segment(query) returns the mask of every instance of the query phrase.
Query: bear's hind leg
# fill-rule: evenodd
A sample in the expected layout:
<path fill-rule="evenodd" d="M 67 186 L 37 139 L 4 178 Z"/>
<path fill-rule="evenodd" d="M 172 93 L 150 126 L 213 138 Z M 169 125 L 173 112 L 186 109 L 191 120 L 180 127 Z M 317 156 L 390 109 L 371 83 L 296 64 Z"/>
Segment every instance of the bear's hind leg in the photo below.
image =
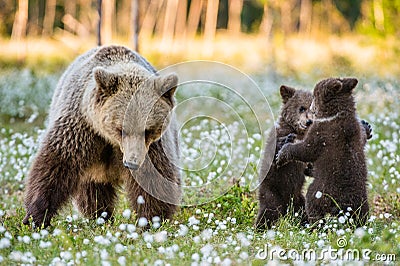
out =
<path fill-rule="evenodd" d="M 256 227 L 259 229 L 263 229 L 270 228 L 278 219 L 284 215 L 287 208 L 287 204 L 286 204 L 276 195 L 270 191 L 268 191 L 263 194 L 265 195 L 260 195 L 259 201 L 260 205 L 256 222 Z"/>
<path fill-rule="evenodd" d="M 86 217 L 91 218 L 96 218 L 101 216 L 105 212 L 108 214 L 103 218 L 107 219 L 111 217 L 114 211 L 115 203 L 117 197 L 116 190 L 113 184 L 109 183 L 97 183 L 90 181 L 80 183 L 76 193 L 75 192 L 74 199 L 75 205 L 77 206 L 79 211 Z"/>

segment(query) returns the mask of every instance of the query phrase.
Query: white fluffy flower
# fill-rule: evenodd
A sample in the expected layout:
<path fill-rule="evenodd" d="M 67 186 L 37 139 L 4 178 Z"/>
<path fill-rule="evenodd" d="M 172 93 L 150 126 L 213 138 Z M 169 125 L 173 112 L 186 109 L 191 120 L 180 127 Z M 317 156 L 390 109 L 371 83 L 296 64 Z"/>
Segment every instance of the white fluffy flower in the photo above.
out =
<path fill-rule="evenodd" d="M 145 201 L 142 195 L 139 195 L 137 199 L 137 203 L 140 204 L 144 204 L 145 202 Z"/>
<path fill-rule="evenodd" d="M 340 216 L 338 219 L 339 223 L 343 224 L 344 223 L 346 222 L 346 218 L 344 216 Z"/>
<path fill-rule="evenodd" d="M 318 199 L 322 197 L 322 192 L 321 191 L 317 191 L 315 195 L 315 199 L 316 198 Z"/>
<path fill-rule="evenodd" d="M 124 218 L 129 219 L 131 215 L 131 210 L 129 209 L 125 209 L 122 214 L 122 215 Z"/>
<path fill-rule="evenodd" d="M 138 225 L 141 227 L 144 227 L 148 225 L 148 220 L 144 217 L 140 217 L 138 221 Z"/>

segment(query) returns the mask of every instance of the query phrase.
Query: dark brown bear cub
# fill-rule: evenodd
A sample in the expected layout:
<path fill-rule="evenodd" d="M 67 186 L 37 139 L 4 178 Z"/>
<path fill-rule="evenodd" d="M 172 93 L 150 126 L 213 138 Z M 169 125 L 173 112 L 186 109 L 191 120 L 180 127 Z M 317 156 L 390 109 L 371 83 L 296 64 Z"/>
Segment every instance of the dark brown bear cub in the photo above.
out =
<path fill-rule="evenodd" d="M 179 170 L 176 163 L 178 154 L 177 131 L 176 121 L 171 113 L 175 103 L 174 94 L 178 81 L 176 75 L 159 76 L 151 65 L 138 54 L 125 47 L 119 46 L 106 46 L 93 49 L 76 59 L 62 76 L 55 91 L 50 109 L 47 132 L 30 170 L 25 195 L 26 216 L 22 223 L 28 224 L 31 217 L 35 226 L 48 226 L 51 219 L 66 202 L 72 198 L 80 211 L 87 217 L 97 217 L 106 211 L 108 219 L 113 213 L 117 195 L 117 190 L 122 184 L 127 192 L 127 197 L 139 217 L 151 218 L 157 216 L 162 219 L 171 218 L 180 202 L 180 183 Z"/>
<path fill-rule="evenodd" d="M 261 183 L 259 190 L 259 210 L 256 225 L 259 228 L 269 227 L 281 217 L 285 215 L 289 207 L 292 205 L 294 211 L 300 214 L 304 213 L 305 200 L 302 194 L 302 189 L 305 178 L 305 170 L 309 170 L 304 162 L 298 162 L 294 161 L 278 169 L 273 161 L 271 166 L 270 163 L 284 143 L 292 142 L 296 139 L 302 139 L 307 129 L 312 122 L 307 115 L 307 111 L 312 101 L 312 96 L 311 92 L 299 90 L 285 86 L 281 86 L 280 91 L 283 103 L 280 116 L 275 128 L 269 135 L 266 146 L 259 176 Z"/>
<path fill-rule="evenodd" d="M 293 161 L 312 162 L 314 180 L 308 190 L 306 197 L 306 212 L 310 222 L 314 223 L 323 218 L 327 213 L 335 216 L 339 215 L 341 211 L 350 213 L 349 222 L 353 222 L 356 226 L 362 225 L 366 220 L 369 210 L 366 185 L 367 177 L 367 170 L 364 152 L 364 147 L 366 140 L 365 133 L 368 137 L 368 127 L 359 122 L 356 112 L 354 99 L 352 93 L 358 82 L 356 78 L 349 78 L 341 79 L 337 78 L 330 78 L 317 83 L 313 93 L 313 102 L 310 109 L 314 114 L 313 125 L 309 128 L 303 141 L 295 144 L 286 144 L 277 155 L 277 164 L 282 165 Z"/>

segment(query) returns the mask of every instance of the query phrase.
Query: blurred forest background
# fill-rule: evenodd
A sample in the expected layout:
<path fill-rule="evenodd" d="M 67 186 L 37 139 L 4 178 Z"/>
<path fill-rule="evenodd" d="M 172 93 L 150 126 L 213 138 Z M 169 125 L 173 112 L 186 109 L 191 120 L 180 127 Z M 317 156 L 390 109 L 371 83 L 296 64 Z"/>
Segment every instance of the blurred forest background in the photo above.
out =
<path fill-rule="evenodd" d="M 272 67 L 285 74 L 291 74 L 313 70 L 322 71 L 352 72 L 357 71 L 364 73 L 384 75 L 400 73 L 396 58 L 400 55 L 399 37 L 400 33 L 400 0 L 198 0 L 1 0 L 0 5 L 0 63 L 2 67 L 15 66 L 54 70 L 64 67 L 77 55 L 98 44 L 120 43 L 138 50 L 154 64 L 159 67 L 184 60 L 207 59 L 222 61 L 244 69 L 253 71 L 262 70 L 267 66 Z"/>

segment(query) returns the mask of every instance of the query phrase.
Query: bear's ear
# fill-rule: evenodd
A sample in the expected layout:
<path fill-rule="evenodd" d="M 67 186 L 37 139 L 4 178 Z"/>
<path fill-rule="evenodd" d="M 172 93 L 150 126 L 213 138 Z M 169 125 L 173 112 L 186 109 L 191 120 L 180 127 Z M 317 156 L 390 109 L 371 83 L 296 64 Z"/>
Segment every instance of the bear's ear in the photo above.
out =
<path fill-rule="evenodd" d="M 333 78 L 328 78 L 317 83 L 317 84 L 314 89 L 314 96 L 320 95 L 323 96 L 323 100 L 326 102 L 330 101 L 333 98 L 341 91 L 342 87 L 342 83 L 339 79 Z"/>
<path fill-rule="evenodd" d="M 296 90 L 294 88 L 283 85 L 280 88 L 280 92 L 282 99 L 282 100 L 284 104 L 295 94 Z"/>
<path fill-rule="evenodd" d="M 162 76 L 157 78 L 157 84 L 158 88 L 157 88 L 161 96 L 169 103 L 173 104 L 173 100 L 174 94 L 178 85 L 178 78 L 176 74 L 173 73 L 166 76 Z"/>
<path fill-rule="evenodd" d="M 358 82 L 359 81 L 355 78 L 344 78 L 342 79 L 341 80 L 343 85 L 342 86 L 342 90 L 345 92 L 350 92 L 357 86 Z"/>
<path fill-rule="evenodd" d="M 96 82 L 98 86 L 99 92 L 103 97 L 106 96 L 110 96 L 114 94 L 118 89 L 118 75 L 114 73 L 112 73 L 101 67 L 98 67 L 93 70 L 94 77 Z"/>

